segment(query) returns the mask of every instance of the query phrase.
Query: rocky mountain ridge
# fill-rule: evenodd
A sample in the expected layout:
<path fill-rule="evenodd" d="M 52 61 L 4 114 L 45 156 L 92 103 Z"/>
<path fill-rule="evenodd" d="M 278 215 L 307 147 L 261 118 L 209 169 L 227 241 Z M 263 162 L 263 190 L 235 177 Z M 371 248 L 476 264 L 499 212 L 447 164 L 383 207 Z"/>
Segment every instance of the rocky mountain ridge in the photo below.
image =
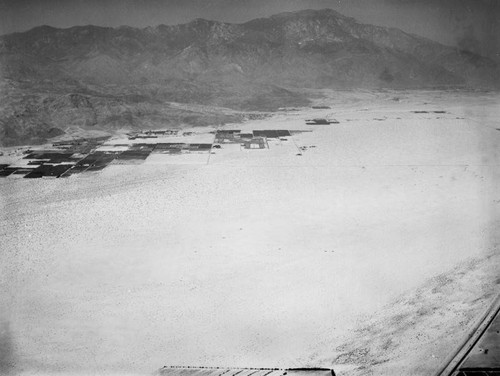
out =
<path fill-rule="evenodd" d="M 472 88 L 500 88 L 500 68 L 492 60 L 394 29 L 362 24 L 331 9 L 285 13 L 240 24 L 234 24 L 198 19 L 186 24 L 170 26 L 162 25 L 148 28 L 80 26 L 64 29 L 41 26 L 26 32 L 0 36 L 0 80 L 11 89 L 12 97 L 1 96 L 6 104 L 1 108 L 0 129 L 0 142 L 6 138 L 1 132 L 6 128 L 14 130 L 33 127 L 37 122 L 79 124 L 112 128 L 118 125 L 132 128 L 169 123 L 169 116 L 163 105 L 172 101 L 227 107 L 243 111 L 252 110 L 272 111 L 279 107 L 307 105 L 308 100 L 300 91 L 304 88 L 424 88 L 447 87 Z M 85 97 L 77 107 L 70 100 L 66 106 L 55 111 L 49 103 L 74 94 Z M 15 114 L 28 112 L 27 121 Z M 10 142 L 24 137 L 17 132 Z M 70 109 L 73 116 L 60 117 Z"/>

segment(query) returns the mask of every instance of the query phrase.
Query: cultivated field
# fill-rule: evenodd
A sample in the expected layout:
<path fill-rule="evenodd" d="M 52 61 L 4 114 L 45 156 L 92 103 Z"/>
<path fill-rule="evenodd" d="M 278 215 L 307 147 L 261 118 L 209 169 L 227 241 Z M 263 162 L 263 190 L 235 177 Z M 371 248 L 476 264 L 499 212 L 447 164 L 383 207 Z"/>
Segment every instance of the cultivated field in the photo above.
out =
<path fill-rule="evenodd" d="M 0 310 L 3 371 L 18 374 L 148 374 L 165 365 L 264 367 L 332 366 L 341 375 L 431 375 L 444 362 L 499 290 L 499 227 L 500 97 L 487 93 L 425 92 L 324 92 L 318 103 L 331 109 L 289 109 L 267 119 L 223 127 L 245 131 L 272 129 L 291 130 L 292 137 L 267 140 L 269 149 L 244 149 L 238 142 L 203 154 L 169 155 L 153 154 L 140 166 L 112 164 L 101 171 L 58 179 L 0 179 Z M 306 118 L 336 118 L 340 124 L 305 125 Z"/>

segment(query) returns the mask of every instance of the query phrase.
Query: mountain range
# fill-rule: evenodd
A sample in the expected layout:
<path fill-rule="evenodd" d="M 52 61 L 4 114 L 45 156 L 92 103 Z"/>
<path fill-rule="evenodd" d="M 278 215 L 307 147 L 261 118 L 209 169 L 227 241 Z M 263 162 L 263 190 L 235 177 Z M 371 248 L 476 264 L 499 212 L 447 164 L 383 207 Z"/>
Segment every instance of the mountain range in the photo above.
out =
<path fill-rule="evenodd" d="M 283 106 L 299 106 L 309 104 L 303 88 L 327 88 L 340 89 L 363 88 L 481 88 L 496 89 L 500 87 L 500 66 L 493 60 L 394 29 L 362 24 L 333 10 L 325 9 L 285 13 L 240 24 L 234 24 L 198 19 L 186 24 L 138 29 L 125 26 L 117 28 L 78 26 L 63 30 L 43 25 L 26 32 L 0 36 L 0 86 L 2 102 L 0 106 L 0 143 L 5 145 L 26 142 L 41 142 L 69 126 L 98 127 L 103 129 L 156 127 L 178 123 L 193 124 L 222 123 L 243 118 L 239 111 L 271 111 Z M 181 111 L 168 105 L 173 102 L 188 103 L 229 108 L 237 111 L 223 113 L 190 110 Z"/>

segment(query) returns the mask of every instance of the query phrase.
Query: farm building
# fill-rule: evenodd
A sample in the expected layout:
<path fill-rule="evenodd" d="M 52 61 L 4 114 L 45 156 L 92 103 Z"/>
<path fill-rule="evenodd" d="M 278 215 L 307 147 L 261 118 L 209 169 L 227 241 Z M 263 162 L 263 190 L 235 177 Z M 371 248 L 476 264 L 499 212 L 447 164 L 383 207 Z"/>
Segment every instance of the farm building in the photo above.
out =
<path fill-rule="evenodd" d="M 267 147 L 267 143 L 265 138 L 263 137 L 255 137 L 250 140 L 245 140 L 242 144 L 242 146 L 246 149 L 264 149 Z"/>

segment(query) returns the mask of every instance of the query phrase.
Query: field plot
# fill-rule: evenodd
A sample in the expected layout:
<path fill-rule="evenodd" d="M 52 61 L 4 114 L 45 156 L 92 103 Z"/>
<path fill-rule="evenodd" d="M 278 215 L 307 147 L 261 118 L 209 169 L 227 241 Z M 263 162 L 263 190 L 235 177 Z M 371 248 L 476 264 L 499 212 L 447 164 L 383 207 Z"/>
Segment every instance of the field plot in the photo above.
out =
<path fill-rule="evenodd" d="M 153 163 L 157 164 L 163 161 L 163 164 L 205 164 L 212 147 L 214 137 L 211 131 L 206 129 L 200 130 L 194 129 L 184 132 L 167 130 L 159 131 L 150 131 L 125 138 L 116 138 L 104 137 L 97 140 L 81 140 L 61 141 L 53 143 L 50 149 L 29 150 L 24 157 L 9 158 L 13 163 L 0 163 L 0 177 L 7 177 L 11 176 L 31 178 L 54 177 L 68 177 L 83 173 L 101 171 L 110 165 L 141 165 L 152 153 L 169 154 L 177 157 L 169 159 L 155 157 Z M 205 156 L 193 156 L 189 154 L 205 154 Z"/>
<path fill-rule="evenodd" d="M 169 365 L 290 368 L 308 366 L 333 368 L 338 375 L 429 375 L 438 369 L 498 291 L 500 178 L 500 144 L 498 95 L 435 92 L 327 93 L 319 108 L 280 113 L 274 117 L 226 127 L 241 137 L 209 152 L 187 154 L 154 152 L 139 166 L 110 164 L 105 170 L 75 179 L 0 179 L 0 231 L 2 250 L 0 256 L 2 336 L 12 344 L 8 355 L 18 374 L 68 373 L 147 374 Z M 285 130 L 290 133 L 264 137 L 270 147 L 248 150 L 241 145 L 253 131 Z M 188 139 L 172 137 L 156 143 L 214 144 L 215 131 Z M 340 123 L 305 125 L 307 118 L 336 118 Z M 176 159 L 194 158 L 201 163 L 165 163 Z M 427 108 L 447 114 L 411 112 Z"/>

